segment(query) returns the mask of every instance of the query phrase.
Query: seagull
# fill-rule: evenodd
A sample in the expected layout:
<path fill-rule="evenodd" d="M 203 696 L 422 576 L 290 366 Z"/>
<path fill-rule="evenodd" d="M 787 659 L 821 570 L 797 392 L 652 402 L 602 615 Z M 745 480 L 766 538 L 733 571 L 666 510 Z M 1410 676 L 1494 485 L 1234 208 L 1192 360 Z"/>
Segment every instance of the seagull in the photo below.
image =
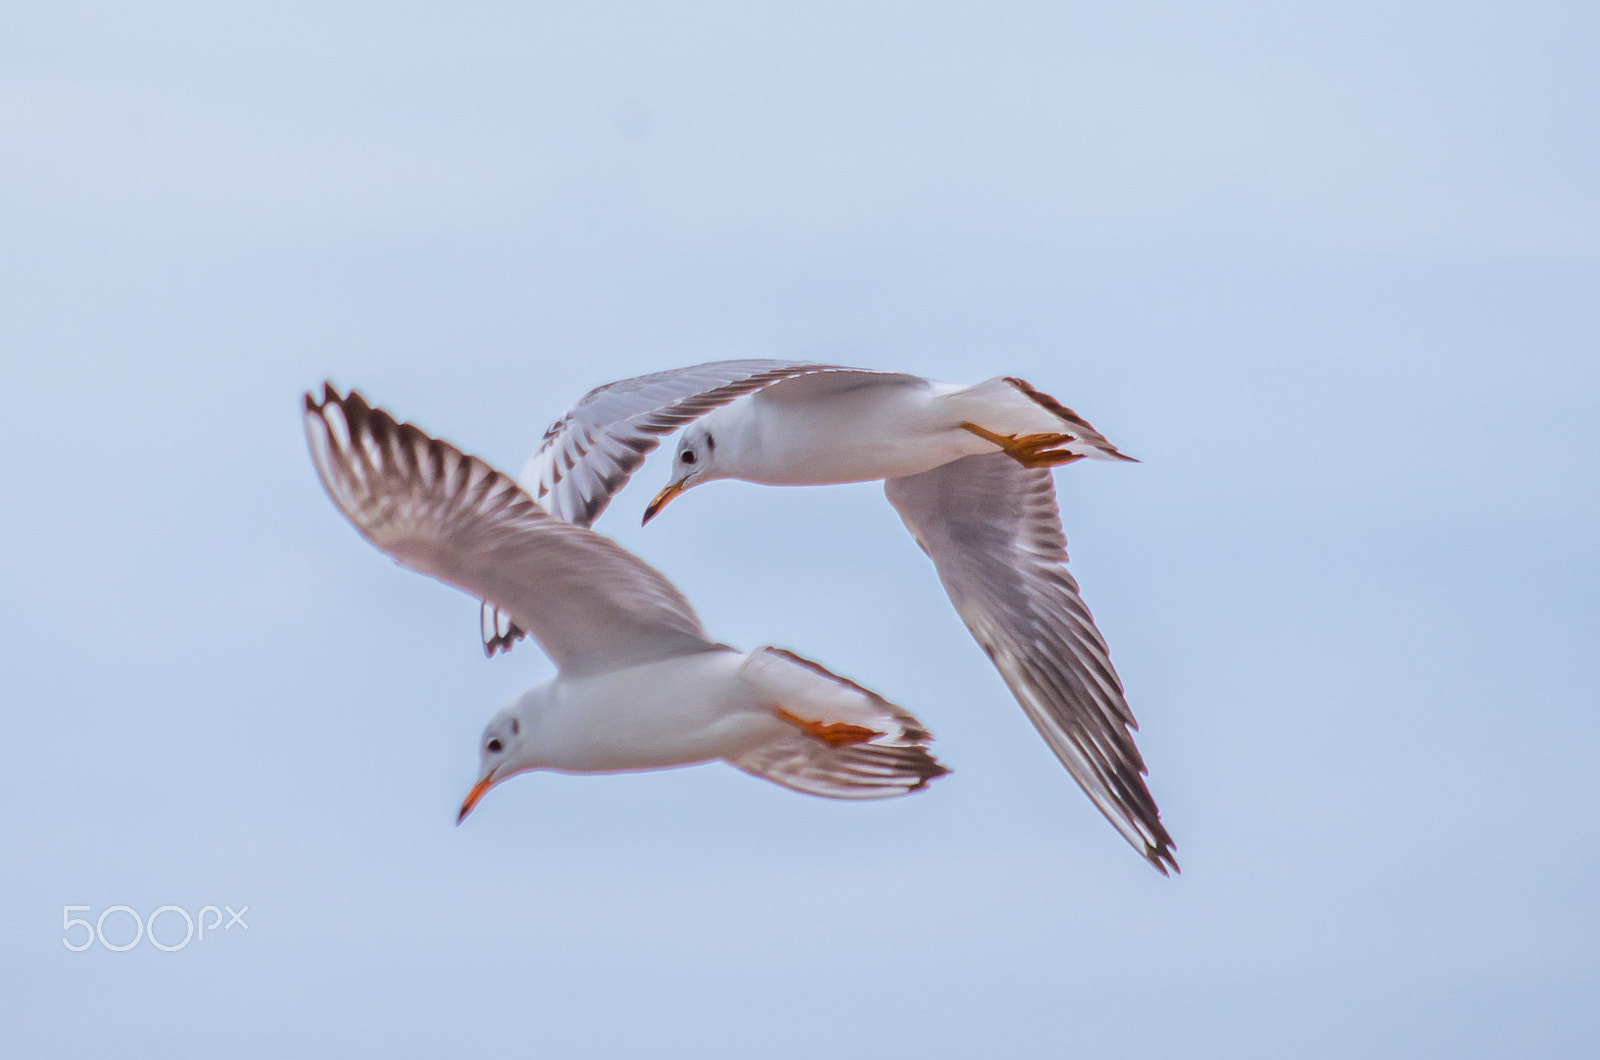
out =
<path fill-rule="evenodd" d="M 646 524 L 674 497 L 701 483 L 728 478 L 773 485 L 827 484 L 883 479 L 887 498 L 935 567 L 953 605 L 1050 748 L 1103 815 L 1163 876 L 1178 869 L 1173 845 L 1144 779 L 1146 767 L 1131 735 L 1137 727 L 1105 644 L 1070 572 L 1051 468 L 1085 458 L 1132 461 L 1074 411 L 1018 377 L 998 377 L 967 387 L 906 374 L 800 361 L 747 359 L 713 362 L 620 380 L 591 390 L 549 428 L 520 477 L 524 488 L 551 513 L 575 525 L 590 526 L 664 436 L 682 428 L 669 481 L 643 511 Z M 507 650 L 523 634 L 514 618 L 488 593 L 482 604 L 481 628 L 486 654 Z"/>
<path fill-rule="evenodd" d="M 796 791 L 841 799 L 883 798 L 917 791 L 948 771 L 928 752 L 929 733 L 910 712 L 792 652 L 767 645 L 746 653 L 709 639 L 686 598 L 662 574 L 605 536 L 549 514 L 507 475 L 371 405 L 355 390 L 343 395 L 326 383 L 321 400 L 306 392 L 303 417 L 313 461 L 330 498 L 363 536 L 398 563 L 489 600 L 540 643 L 557 667 L 557 677 L 516 697 L 489 722 L 481 739 L 479 776 L 459 810 L 458 825 L 493 786 L 529 770 L 594 773 L 659 769 L 718 760 Z"/>

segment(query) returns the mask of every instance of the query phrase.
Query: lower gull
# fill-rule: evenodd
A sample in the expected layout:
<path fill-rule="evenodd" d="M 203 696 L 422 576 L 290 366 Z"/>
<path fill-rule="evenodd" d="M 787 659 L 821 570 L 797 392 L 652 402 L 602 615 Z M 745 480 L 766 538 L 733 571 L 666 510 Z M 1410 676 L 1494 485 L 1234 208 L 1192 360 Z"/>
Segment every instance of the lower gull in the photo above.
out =
<path fill-rule="evenodd" d="M 371 406 L 355 391 L 343 396 L 328 384 L 320 401 L 306 393 L 303 418 L 315 466 L 330 497 L 364 537 L 401 564 L 494 603 L 542 646 L 559 669 L 556 678 L 517 697 L 488 723 L 481 740 L 479 777 L 459 810 L 458 824 L 493 786 L 518 773 L 540 769 L 577 773 L 650 770 L 719 760 L 797 791 L 847 800 L 914 793 L 947 771 L 928 751 L 929 734 L 912 714 L 811 661 L 774 646 L 743 652 L 709 639 L 687 600 L 663 575 L 603 535 L 548 514 L 514 480 L 481 461 Z"/>

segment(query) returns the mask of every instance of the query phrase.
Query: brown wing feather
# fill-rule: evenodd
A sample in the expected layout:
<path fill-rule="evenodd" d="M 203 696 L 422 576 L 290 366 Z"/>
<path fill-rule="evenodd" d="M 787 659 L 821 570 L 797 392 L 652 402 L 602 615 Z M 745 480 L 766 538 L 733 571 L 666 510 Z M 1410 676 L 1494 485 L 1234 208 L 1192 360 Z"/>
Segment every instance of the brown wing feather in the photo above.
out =
<path fill-rule="evenodd" d="M 330 497 L 367 539 L 401 563 L 483 598 L 493 599 L 533 634 L 562 669 L 606 668 L 706 649 L 711 646 L 687 600 L 664 576 L 604 536 L 552 517 L 507 476 L 410 424 L 400 423 L 353 392 L 345 397 L 328 385 L 321 400 L 305 395 L 304 418 L 311 453 Z"/>

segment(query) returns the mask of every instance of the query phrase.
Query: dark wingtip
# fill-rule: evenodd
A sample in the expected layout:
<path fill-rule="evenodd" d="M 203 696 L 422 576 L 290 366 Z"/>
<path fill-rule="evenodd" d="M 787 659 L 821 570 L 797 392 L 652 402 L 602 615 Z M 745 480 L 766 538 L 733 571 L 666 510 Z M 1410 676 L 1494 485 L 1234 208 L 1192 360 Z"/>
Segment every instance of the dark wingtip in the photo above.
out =
<path fill-rule="evenodd" d="M 932 781 L 949 774 L 952 770 L 927 753 L 924 747 L 923 754 L 925 760 L 917 771 L 917 780 L 911 787 L 907 789 L 907 793 L 917 792 L 926 788 Z"/>
<path fill-rule="evenodd" d="M 303 397 L 305 409 L 310 412 L 320 412 L 329 405 L 343 405 L 346 399 L 329 380 L 325 380 L 322 386 L 322 393 L 319 401 L 314 389 L 304 392 Z M 355 392 L 351 391 L 353 397 Z"/>
<path fill-rule="evenodd" d="M 1173 874 L 1181 874 L 1181 870 L 1173 854 L 1171 845 L 1164 845 L 1160 848 L 1152 850 L 1147 848 L 1144 855 L 1154 868 L 1165 877 L 1169 877 Z"/>

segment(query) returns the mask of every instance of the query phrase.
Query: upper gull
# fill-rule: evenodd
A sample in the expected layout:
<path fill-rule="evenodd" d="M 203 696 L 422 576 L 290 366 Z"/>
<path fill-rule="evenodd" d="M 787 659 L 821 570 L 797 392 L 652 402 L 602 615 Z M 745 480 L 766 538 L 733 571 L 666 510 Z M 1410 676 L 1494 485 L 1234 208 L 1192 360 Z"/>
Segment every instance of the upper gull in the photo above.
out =
<path fill-rule="evenodd" d="M 1161 873 L 1177 869 L 1172 842 L 1144 779 L 1146 768 L 1132 735 L 1137 726 L 1107 648 L 1070 572 L 1050 468 L 1083 458 L 1130 460 L 1077 413 L 1018 377 L 999 377 L 967 387 L 906 374 L 799 361 L 733 359 L 628 378 L 591 390 L 551 426 L 523 471 L 522 484 L 552 515 L 588 527 L 665 435 L 683 427 L 669 482 L 644 510 L 647 523 L 671 498 L 700 483 L 726 477 L 779 486 L 885 479 L 885 493 L 934 565 L 953 605 L 1048 745 L 1105 817 Z M 486 653 L 507 649 L 521 634 L 520 626 L 492 594 L 484 594 L 481 624 Z"/>

